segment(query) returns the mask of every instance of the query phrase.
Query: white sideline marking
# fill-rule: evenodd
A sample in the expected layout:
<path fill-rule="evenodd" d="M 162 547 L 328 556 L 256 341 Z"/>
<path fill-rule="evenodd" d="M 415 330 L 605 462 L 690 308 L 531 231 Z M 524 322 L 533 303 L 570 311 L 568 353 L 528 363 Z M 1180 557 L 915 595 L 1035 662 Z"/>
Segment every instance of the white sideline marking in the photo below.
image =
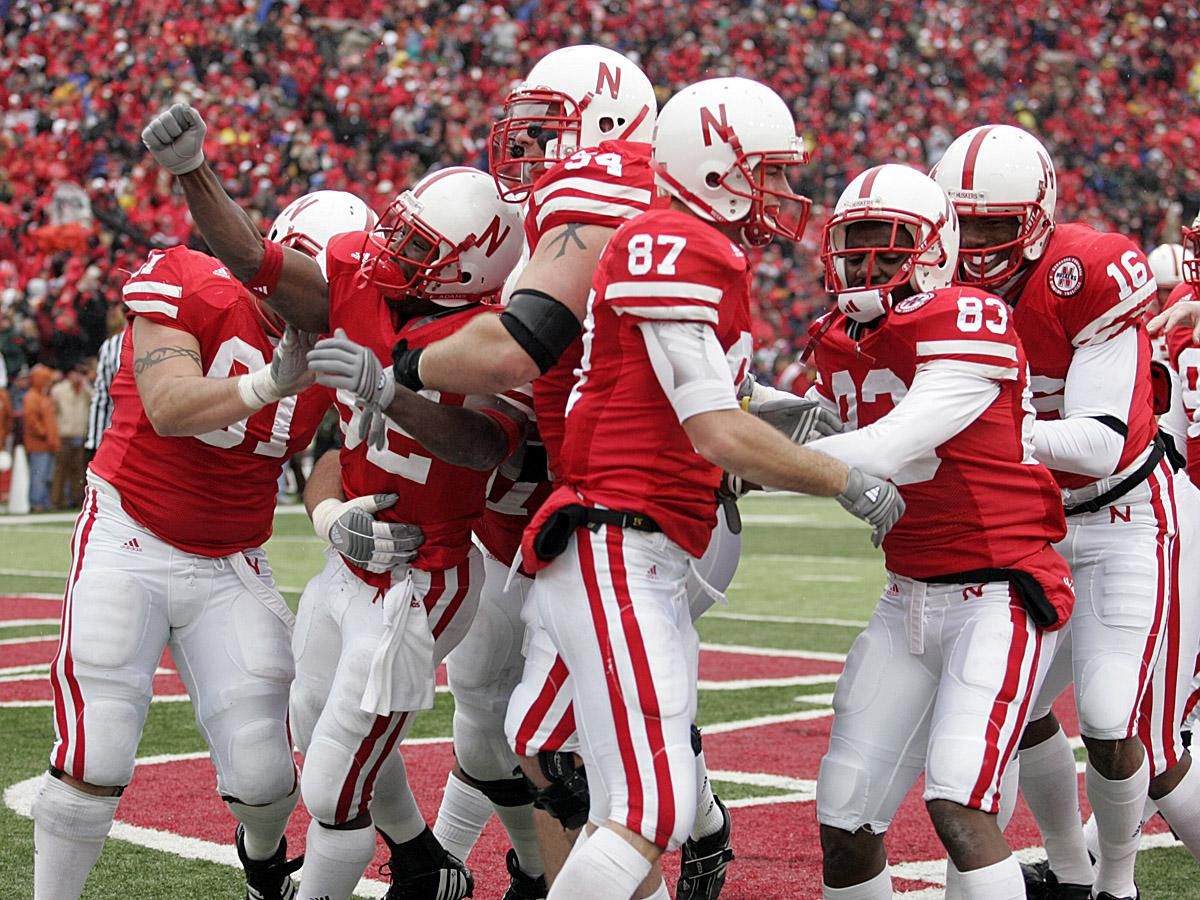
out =
<path fill-rule="evenodd" d="M 13 576 L 20 576 L 44 578 L 60 578 L 65 579 L 68 574 L 65 572 L 40 570 L 32 570 L 24 568 L 0 568 L 0 575 Z"/>
<path fill-rule="evenodd" d="M 836 673 L 826 675 L 810 675 L 774 678 L 743 679 L 720 681 L 714 681 L 702 680 L 698 682 L 698 690 L 724 691 L 779 687 L 805 686 L 835 682 L 838 677 Z"/>
<path fill-rule="evenodd" d="M 48 677 L 50 668 L 50 662 L 20 666 L 0 668 L 0 683 L 42 680 Z M 159 667 L 154 671 L 154 676 L 176 674 L 176 670 L 169 668 Z"/>
<path fill-rule="evenodd" d="M 0 702 L 0 709 L 19 708 L 50 708 L 54 703 L 50 700 L 20 700 L 16 701 L 6 701 Z M 167 703 L 186 702 L 190 701 L 190 697 L 186 693 L 173 695 L 153 695 L 150 703 Z"/>
<path fill-rule="evenodd" d="M 852 520 L 845 523 L 833 523 L 826 521 L 824 517 L 819 515 L 791 514 L 767 514 L 743 513 L 741 517 L 743 523 L 753 525 L 794 525 L 818 527 L 822 530 L 865 530 L 865 524 L 858 524 Z"/>
<path fill-rule="evenodd" d="M 11 599 L 26 600 L 54 601 L 61 602 L 64 598 L 62 593 L 53 593 L 23 592 L 23 591 L 16 595 L 10 595 Z"/>
<path fill-rule="evenodd" d="M 793 658 L 845 663 L 846 654 L 830 653 L 826 652 L 771 648 L 732 644 L 701 642 L 698 648 L 702 650 L 757 656 Z"/>
<path fill-rule="evenodd" d="M 0 619 L 0 629 L 22 627 L 35 626 L 60 625 L 60 618 L 29 618 L 27 619 Z"/>
<path fill-rule="evenodd" d="M 721 734 L 749 729 L 757 727 L 823 718 L 833 716 L 832 708 L 815 709 L 791 713 L 770 715 L 748 719 L 705 725 L 701 728 L 704 734 Z"/>
<path fill-rule="evenodd" d="M 24 644 L 45 643 L 52 642 L 57 643 L 59 639 L 59 634 L 57 630 L 53 633 L 44 635 L 33 635 L 15 638 L 0 639 L 0 646 Z"/>
<path fill-rule="evenodd" d="M 705 619 L 720 619 L 763 623 L 782 624 L 815 625 L 860 628 L 865 628 L 869 622 L 865 620 L 854 620 L 823 618 L 797 617 L 773 615 L 729 612 L 709 610 L 704 613 Z"/>

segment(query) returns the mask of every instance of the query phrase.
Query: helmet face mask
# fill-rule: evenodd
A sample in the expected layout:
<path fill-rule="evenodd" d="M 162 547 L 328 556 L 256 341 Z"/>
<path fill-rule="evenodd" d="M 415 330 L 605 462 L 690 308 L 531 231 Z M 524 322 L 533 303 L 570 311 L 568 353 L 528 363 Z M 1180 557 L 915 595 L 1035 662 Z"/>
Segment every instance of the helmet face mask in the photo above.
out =
<path fill-rule="evenodd" d="M 1196 291 L 1200 291 L 1200 217 L 1199 215 L 1190 228 L 1184 226 L 1182 241 L 1183 250 L 1181 268 L 1182 280 Z"/>
<path fill-rule="evenodd" d="M 981 226 L 986 229 L 991 223 L 1011 223 L 1010 232 L 1015 232 L 1015 237 L 979 246 L 961 246 L 959 253 L 960 263 L 959 278 L 962 282 L 982 287 L 999 285 L 1013 277 L 1025 262 L 1027 248 L 1038 241 L 1050 228 L 1044 212 L 1038 204 L 1034 203 L 1017 208 L 1003 208 L 989 207 L 976 210 L 961 204 L 956 204 L 965 238 L 972 230 Z"/>
<path fill-rule="evenodd" d="M 745 154 L 731 127 L 725 137 L 735 149 L 736 163 L 719 180 L 720 186 L 733 195 L 751 201 L 742 230 L 743 238 L 749 246 L 766 246 L 775 235 L 791 241 L 800 241 L 807 226 L 813 201 L 795 191 L 793 180 L 799 169 L 810 161 L 803 148 Z"/>
<path fill-rule="evenodd" d="M 495 178 L 502 199 L 517 203 L 525 197 L 540 174 L 579 149 L 582 124 L 582 106 L 561 92 L 539 88 L 514 90 L 506 100 L 504 116 L 492 126 L 489 149 L 489 168 Z"/>

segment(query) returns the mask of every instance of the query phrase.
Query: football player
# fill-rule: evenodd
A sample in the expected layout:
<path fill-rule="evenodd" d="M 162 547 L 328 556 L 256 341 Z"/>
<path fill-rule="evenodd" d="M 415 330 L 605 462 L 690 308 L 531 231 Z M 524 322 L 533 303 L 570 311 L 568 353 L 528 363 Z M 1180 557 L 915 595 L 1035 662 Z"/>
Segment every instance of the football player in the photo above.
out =
<path fill-rule="evenodd" d="M 892 897 L 883 837 L 902 799 L 923 770 L 927 810 L 952 860 L 961 897 L 1016 900 L 1025 896 L 1022 872 L 997 825 L 1002 780 L 1073 603 L 1066 563 L 1051 547 L 1067 530 L 1051 472 L 1033 459 L 1027 365 L 1005 302 L 983 290 L 950 286 L 958 263 L 959 221 L 944 191 L 927 176 L 903 165 L 882 165 L 857 175 L 844 190 L 822 234 L 827 286 L 839 306 L 815 325 L 816 394 L 845 420 L 848 431 L 816 440 L 808 446 L 898 485 L 908 511 L 883 543 L 889 580 L 870 622 L 851 649 L 834 698 L 834 724 L 817 783 L 817 812 L 824 856 L 824 897 L 863 900 Z"/>
<path fill-rule="evenodd" d="M 766 86 L 739 77 L 700 82 L 676 94 L 663 109 L 656 124 L 651 165 L 671 204 L 630 219 L 612 235 L 600 259 L 588 305 L 578 380 L 567 401 L 565 438 L 555 466 L 561 481 L 526 531 L 522 552 L 527 565 L 540 569 L 531 591 L 543 626 L 571 676 L 574 719 L 593 786 L 587 828 L 551 887 L 549 898 L 631 898 L 661 853 L 686 841 L 695 815 L 696 782 L 690 727 L 695 710 L 698 641 L 687 600 L 687 572 L 709 543 L 717 511 L 715 492 L 723 468 L 756 483 L 839 498 L 851 511 L 873 523 L 878 541 L 903 510 L 895 487 L 799 446 L 740 408 L 736 392 L 750 352 L 749 267 L 744 246 L 765 244 L 776 234 L 796 240 L 807 217 L 808 202 L 794 194 L 787 178 L 806 158 L 787 104 Z M 668 897 L 665 883 L 651 896 Z"/>
<path fill-rule="evenodd" d="M 1182 820 L 1195 814 L 1175 803 L 1168 785 L 1151 785 L 1153 750 L 1148 754 L 1138 738 L 1138 714 L 1168 629 L 1177 573 L 1176 513 L 1171 470 L 1156 432 L 1149 365 L 1151 350 L 1141 316 L 1157 290 L 1144 254 L 1126 237 L 1055 220 L 1056 178 L 1051 158 L 1036 137 L 1014 126 L 984 125 L 954 140 L 931 173 L 953 200 L 963 228 L 958 281 L 992 289 L 1012 307 L 1012 321 L 1028 355 L 1037 421 L 1032 432 L 1037 459 L 1054 471 L 1066 510 L 1069 532 L 1058 548 L 1070 564 L 1079 602 L 1021 743 L 1021 790 L 1040 824 L 1049 857 L 1050 881 L 1058 883 L 1064 896 L 1082 896 L 1090 888 L 1101 899 L 1135 898 L 1134 867 L 1145 795 L 1161 796 L 1163 817 Z M 1053 701 L 1072 679 L 1083 740 L 1088 750 L 1087 793 L 1096 815 L 1100 853 L 1094 879 L 1079 824 L 1075 762 L 1068 743 L 1050 709 Z M 1161 699 L 1167 692 L 1158 684 L 1151 695 Z"/>
<path fill-rule="evenodd" d="M 1148 318 L 1158 315 L 1173 302 L 1171 298 L 1183 282 L 1182 272 L 1183 248 L 1181 244 L 1159 244 L 1146 257 L 1157 286 L 1155 301 L 1149 305 L 1146 312 Z M 1155 361 L 1165 362 L 1167 358 L 1166 338 L 1162 336 L 1152 337 L 1152 347 Z"/>
<path fill-rule="evenodd" d="M 111 389 L 115 406 L 112 426 L 89 469 L 86 502 L 75 527 L 60 646 L 51 669 L 56 735 L 49 770 L 33 807 L 35 823 L 35 896 L 41 900 L 78 898 L 110 828 L 119 797 L 129 780 L 152 694 L 152 680 L 165 646 L 171 649 L 217 770 L 218 790 L 238 825 L 235 844 L 247 878 L 247 897 L 289 900 L 295 895 L 283 831 L 300 793 L 287 724 L 288 695 L 294 672 L 291 650 L 292 614 L 279 594 L 261 546 L 270 535 L 278 476 L 286 459 L 309 444 L 331 400 L 329 390 L 311 385 L 304 356 L 306 341 L 244 288 L 217 259 L 182 247 L 153 252 L 122 290 L 133 325 L 124 332 L 121 363 Z M 337 231 L 366 227 L 374 220 L 364 202 L 348 194 L 324 192 L 317 211 L 295 217 L 321 244 Z"/>
<path fill-rule="evenodd" d="M 298 665 L 291 712 L 298 745 L 306 752 L 301 788 L 313 821 L 308 831 L 302 898 L 348 898 L 375 850 L 374 824 L 390 847 L 391 897 L 459 898 L 470 895 L 474 884 L 462 864 L 441 847 L 412 803 L 400 757 L 392 751 L 411 725 L 414 712 L 432 705 L 434 667 L 467 631 L 476 610 L 481 577 L 479 555 L 470 542 L 471 527 L 482 511 L 489 471 L 510 453 L 520 438 L 520 415 L 509 408 L 447 392 L 420 397 L 380 377 L 393 344 L 403 338 L 418 346 L 449 334 L 474 316 L 491 314 L 479 301 L 495 296 L 520 253 L 520 225 L 510 206 L 499 201 L 492 179 L 473 169 L 451 168 L 428 175 L 389 206 L 375 231 L 338 235 L 317 262 L 261 238 L 203 161 L 204 123 L 197 112 L 179 105 L 156 118 L 144 136 L 157 158 L 178 176 L 201 232 L 233 270 L 290 320 L 333 335 L 317 344 L 309 360 L 323 382 L 336 388 L 345 441 L 341 456 L 341 480 L 346 499 L 392 493 L 400 499 L 379 511 L 379 519 L 418 526 L 424 538 L 412 563 L 379 572 L 334 552 L 302 598 L 294 648 Z M 342 508 L 313 509 L 317 528 L 331 535 Z M 377 429 L 369 427 L 374 409 L 386 412 Z"/>

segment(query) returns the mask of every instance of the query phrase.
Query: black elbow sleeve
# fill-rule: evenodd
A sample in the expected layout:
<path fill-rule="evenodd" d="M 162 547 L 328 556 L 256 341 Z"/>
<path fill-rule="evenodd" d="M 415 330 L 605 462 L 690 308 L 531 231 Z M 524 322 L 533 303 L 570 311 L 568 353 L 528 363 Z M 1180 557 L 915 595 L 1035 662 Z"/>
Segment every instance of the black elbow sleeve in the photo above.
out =
<path fill-rule="evenodd" d="M 500 318 L 501 323 L 543 374 L 553 366 L 566 349 L 582 332 L 581 324 L 572 311 L 554 297 L 536 290 L 521 289 L 514 292 Z"/>

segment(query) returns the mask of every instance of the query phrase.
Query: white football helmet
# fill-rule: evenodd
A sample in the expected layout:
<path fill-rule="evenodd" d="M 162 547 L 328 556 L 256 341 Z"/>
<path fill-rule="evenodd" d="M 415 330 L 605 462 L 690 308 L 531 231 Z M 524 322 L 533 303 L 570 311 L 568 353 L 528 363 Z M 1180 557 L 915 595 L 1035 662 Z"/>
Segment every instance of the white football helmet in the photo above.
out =
<path fill-rule="evenodd" d="M 957 270 L 960 237 L 957 213 L 945 192 L 934 180 L 920 172 L 905 165 L 887 164 L 869 169 L 855 177 L 842 193 L 822 233 L 822 258 L 825 268 L 827 290 L 836 294 L 839 308 L 853 320 L 871 322 L 891 309 L 891 294 L 897 286 L 908 283 L 916 292 L 927 292 L 950 286 Z M 878 222 L 890 227 L 889 241 L 871 246 L 847 246 L 847 232 L 855 223 Z M 875 278 L 880 254 L 907 256 L 896 272 L 882 281 Z M 853 256 L 858 261 L 865 256 L 864 284 L 851 284 L 847 271 L 847 259 Z M 896 240 L 901 231 L 909 234 L 911 242 Z"/>
<path fill-rule="evenodd" d="M 335 235 L 352 231 L 371 231 L 379 219 L 364 200 L 348 192 L 329 190 L 320 190 L 303 195 L 291 203 L 275 218 L 267 237 L 285 246 L 292 247 L 315 258 Z"/>
<path fill-rule="evenodd" d="M 492 127 L 488 166 L 504 199 L 515 202 L 523 199 L 537 177 L 557 161 L 568 158 L 579 149 L 593 147 L 606 140 L 649 141 L 655 121 L 657 99 L 649 79 L 636 64 L 618 52 L 598 45 L 578 45 L 557 49 L 541 59 L 506 99 L 502 116 Z"/>
<path fill-rule="evenodd" d="M 674 95 L 664 106 L 659 115 L 652 142 L 653 165 L 657 184 L 703 219 L 717 223 L 743 223 L 742 234 L 748 245 L 763 246 L 775 235 L 795 241 L 803 235 L 812 201 L 793 192 L 788 176 L 809 160 L 802 141 L 796 134 L 794 117 L 784 100 L 768 86 L 743 77 L 713 78 L 693 84 Z"/>
<path fill-rule="evenodd" d="M 1195 290 L 1200 292 L 1200 216 L 1198 214 L 1191 227 L 1183 227 L 1182 232 L 1182 256 L 1181 267 L 1182 279 Z"/>
<path fill-rule="evenodd" d="M 1173 289 L 1183 281 L 1182 265 L 1183 261 L 1183 248 L 1181 244 L 1159 244 L 1147 257 L 1151 270 L 1159 289 Z"/>
<path fill-rule="evenodd" d="M 518 208 L 501 200 L 492 178 L 478 169 L 458 166 L 441 169 L 426 175 L 413 188 L 400 194 L 386 209 L 364 249 L 361 271 L 365 279 L 391 298 L 420 297 L 448 307 L 495 299 L 521 254 L 524 238 Z"/>
<path fill-rule="evenodd" d="M 1047 150 L 1036 137 L 1018 127 L 1007 125 L 983 125 L 960 135 L 947 149 L 930 174 L 948 194 L 960 217 L 1018 218 L 1017 235 L 1011 240 L 985 247 L 964 247 L 960 250 L 961 270 L 958 277 L 963 281 L 983 286 L 997 285 L 1011 278 L 1026 262 L 1041 259 L 1053 230 L 1057 190 L 1055 169 Z"/>

